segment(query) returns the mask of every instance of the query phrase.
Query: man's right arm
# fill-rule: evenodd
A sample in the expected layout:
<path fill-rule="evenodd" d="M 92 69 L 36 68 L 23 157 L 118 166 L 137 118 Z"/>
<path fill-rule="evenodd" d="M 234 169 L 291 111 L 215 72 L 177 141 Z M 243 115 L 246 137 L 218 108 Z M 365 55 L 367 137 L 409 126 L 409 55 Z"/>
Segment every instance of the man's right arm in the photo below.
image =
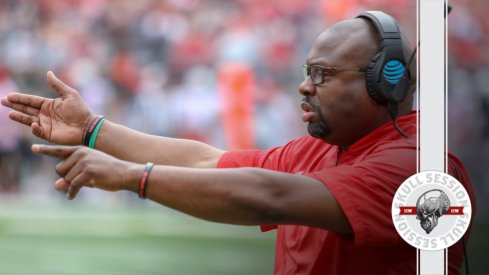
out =
<path fill-rule="evenodd" d="M 58 79 L 52 72 L 48 72 L 47 77 L 48 82 L 59 97 L 54 99 L 19 93 L 12 93 L 1 100 L 1 104 L 14 110 L 8 116 L 13 120 L 31 127 L 33 134 L 38 137 L 53 143 L 65 145 L 80 145 L 89 127 L 95 121 L 95 116 L 88 109 L 78 92 Z M 103 151 L 117 158 L 137 163 L 152 162 L 156 164 L 200 168 L 215 168 L 220 157 L 225 152 L 197 141 L 160 137 L 144 134 L 106 120 L 102 125 L 98 134 L 95 145 L 96 149 Z"/>

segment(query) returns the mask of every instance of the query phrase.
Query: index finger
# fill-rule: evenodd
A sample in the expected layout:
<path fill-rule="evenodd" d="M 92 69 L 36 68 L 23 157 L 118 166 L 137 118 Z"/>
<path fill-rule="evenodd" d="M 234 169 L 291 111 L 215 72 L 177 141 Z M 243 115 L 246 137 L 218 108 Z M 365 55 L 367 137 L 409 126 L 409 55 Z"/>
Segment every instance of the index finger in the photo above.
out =
<path fill-rule="evenodd" d="M 39 109 L 42 105 L 46 98 L 41 97 L 33 95 L 24 94 L 18 93 L 9 93 L 6 98 L 2 99 L 1 103 L 5 106 L 10 107 L 15 103 L 16 103 L 28 106 Z"/>
<path fill-rule="evenodd" d="M 49 156 L 56 157 L 64 159 L 68 158 L 72 153 L 79 149 L 79 147 L 77 146 L 52 145 L 51 145 L 32 144 L 31 150 L 35 153 L 44 155 Z"/>

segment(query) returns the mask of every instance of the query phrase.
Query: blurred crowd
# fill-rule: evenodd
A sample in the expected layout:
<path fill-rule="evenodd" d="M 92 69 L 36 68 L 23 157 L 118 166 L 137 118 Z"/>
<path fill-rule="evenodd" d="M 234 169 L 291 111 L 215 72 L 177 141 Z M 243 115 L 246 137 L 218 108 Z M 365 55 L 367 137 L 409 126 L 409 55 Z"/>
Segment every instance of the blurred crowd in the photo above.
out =
<path fill-rule="evenodd" d="M 345 0 L 339 1 L 317 0 L 168 0 L 164 1 L 150 0 L 0 0 L 0 98 L 11 91 L 20 91 L 50 97 L 56 97 L 45 81 L 45 73 L 50 70 L 79 91 L 93 113 L 106 115 L 111 121 L 151 134 L 200 140 L 221 148 L 267 148 L 282 144 L 306 132 L 300 117 L 298 86 L 302 80 L 301 67 L 316 36 L 327 26 L 341 19 L 352 18 L 364 10 L 384 10 L 397 18 L 412 44 L 416 39 L 416 0 Z M 484 85 L 489 76 L 488 55 L 485 51 L 489 22 L 485 13 L 489 8 L 484 0 L 451 1 L 455 11 L 449 17 L 449 135 L 450 149 L 458 154 L 467 165 L 479 190 L 489 194 L 483 183 L 488 176 L 479 158 L 489 158 L 489 145 L 486 141 L 489 134 L 489 85 Z M 8 121 L 6 108 L 0 107 L 0 192 L 17 194 L 52 189 L 32 182 L 51 181 L 54 175 L 52 162 L 30 154 L 30 144 L 39 141 L 30 134 L 30 129 Z M 247 130 L 245 135 L 232 135 L 241 128 Z M 229 108 L 242 110 L 238 115 Z"/>

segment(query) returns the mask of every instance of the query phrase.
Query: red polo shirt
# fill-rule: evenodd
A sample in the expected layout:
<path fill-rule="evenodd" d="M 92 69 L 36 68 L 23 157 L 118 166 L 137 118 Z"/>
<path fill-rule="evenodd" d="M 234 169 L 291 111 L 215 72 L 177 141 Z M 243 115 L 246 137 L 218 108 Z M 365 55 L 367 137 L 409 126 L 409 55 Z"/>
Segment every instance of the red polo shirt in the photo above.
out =
<path fill-rule="evenodd" d="M 317 228 L 292 225 L 262 226 L 262 231 L 277 229 L 276 256 L 274 274 L 416 274 L 416 250 L 401 239 L 394 227 L 390 214 L 393 197 L 399 185 L 407 178 L 416 173 L 416 112 L 397 119 L 400 128 L 411 137 L 406 139 L 398 133 L 390 122 L 378 128 L 343 151 L 337 146 L 329 145 L 318 139 L 307 136 L 294 140 L 283 146 L 264 151 L 256 150 L 233 151 L 225 153 L 219 161 L 218 167 L 259 167 L 272 170 L 305 175 L 319 180 L 331 191 L 346 215 L 353 229 L 353 235 L 344 235 Z M 457 274 L 462 260 L 462 248 L 460 242 L 449 249 L 449 274 Z M 461 163 L 452 157 L 459 171 L 459 179 L 465 186 L 473 201 L 474 196 L 469 180 Z"/>

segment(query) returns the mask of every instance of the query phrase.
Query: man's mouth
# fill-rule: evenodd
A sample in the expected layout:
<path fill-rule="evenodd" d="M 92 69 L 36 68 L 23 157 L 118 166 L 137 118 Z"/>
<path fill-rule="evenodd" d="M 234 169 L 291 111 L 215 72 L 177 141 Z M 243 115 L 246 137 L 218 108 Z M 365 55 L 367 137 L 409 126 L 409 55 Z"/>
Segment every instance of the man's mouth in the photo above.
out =
<path fill-rule="evenodd" d="M 315 118 L 317 115 L 314 107 L 308 102 L 307 98 L 303 98 L 301 102 L 301 108 L 303 111 L 302 116 L 302 120 L 305 122 L 311 122 L 315 120 Z"/>

